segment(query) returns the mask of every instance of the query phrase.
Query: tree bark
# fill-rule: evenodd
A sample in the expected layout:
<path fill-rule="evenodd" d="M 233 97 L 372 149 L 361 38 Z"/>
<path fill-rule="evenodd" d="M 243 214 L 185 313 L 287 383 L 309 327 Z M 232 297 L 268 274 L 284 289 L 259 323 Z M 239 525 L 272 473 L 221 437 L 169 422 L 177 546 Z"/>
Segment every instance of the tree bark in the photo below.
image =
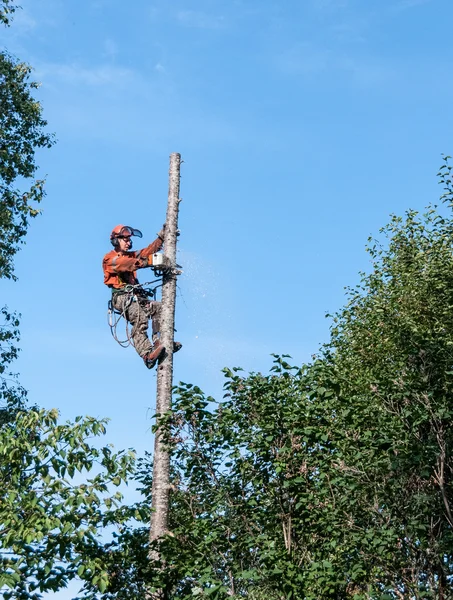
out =
<path fill-rule="evenodd" d="M 161 333 L 160 343 L 166 348 L 166 353 L 157 368 L 157 382 L 156 419 L 171 409 L 172 399 L 173 371 L 173 351 L 177 271 L 176 266 L 176 248 L 178 224 L 181 155 L 177 153 L 171 153 L 170 160 L 168 202 L 167 208 L 164 247 L 164 254 L 169 260 L 172 267 L 164 272 L 162 294 Z M 152 499 L 152 508 L 150 532 L 150 543 L 166 534 L 168 530 L 169 496 L 170 488 L 170 456 L 168 447 L 163 443 L 161 430 L 158 426 L 155 436 L 153 468 Z M 159 558 L 158 554 L 152 552 L 150 558 L 154 559 Z"/>

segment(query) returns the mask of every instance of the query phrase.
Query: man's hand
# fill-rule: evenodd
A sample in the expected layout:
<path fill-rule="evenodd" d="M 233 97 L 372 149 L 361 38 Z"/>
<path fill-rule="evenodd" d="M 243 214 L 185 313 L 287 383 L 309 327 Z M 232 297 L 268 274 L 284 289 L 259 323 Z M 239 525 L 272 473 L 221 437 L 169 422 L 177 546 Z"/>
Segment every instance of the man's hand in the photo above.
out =
<path fill-rule="evenodd" d="M 164 241 L 165 232 L 166 224 L 164 223 L 161 230 L 157 233 L 157 237 Z"/>
<path fill-rule="evenodd" d="M 161 230 L 157 233 L 157 237 L 164 241 L 165 234 L 166 224 L 164 223 Z M 181 230 L 177 229 L 176 234 L 177 237 L 180 236 L 180 231 Z"/>

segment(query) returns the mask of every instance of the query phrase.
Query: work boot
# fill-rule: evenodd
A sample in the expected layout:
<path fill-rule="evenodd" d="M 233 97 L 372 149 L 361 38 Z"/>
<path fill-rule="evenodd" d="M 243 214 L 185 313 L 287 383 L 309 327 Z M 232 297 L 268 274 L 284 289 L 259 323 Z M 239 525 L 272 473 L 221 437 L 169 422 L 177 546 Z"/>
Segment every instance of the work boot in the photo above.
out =
<path fill-rule="evenodd" d="M 173 344 L 173 353 L 175 353 L 179 351 L 182 347 L 182 343 L 178 341 L 174 341 Z M 160 344 L 160 340 L 157 336 L 153 341 L 153 346 Z"/>
<path fill-rule="evenodd" d="M 159 340 L 156 340 L 153 346 L 152 351 L 147 354 L 143 356 L 144 363 L 148 369 L 152 369 L 155 365 L 161 355 L 165 352 L 165 347 L 160 344 Z"/>

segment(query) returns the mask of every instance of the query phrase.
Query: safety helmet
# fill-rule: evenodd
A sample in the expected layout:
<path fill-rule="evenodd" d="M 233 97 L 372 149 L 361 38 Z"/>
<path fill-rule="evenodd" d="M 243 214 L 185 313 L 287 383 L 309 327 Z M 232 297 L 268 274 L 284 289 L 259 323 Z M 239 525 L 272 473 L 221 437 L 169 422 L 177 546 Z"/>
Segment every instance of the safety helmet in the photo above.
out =
<path fill-rule="evenodd" d="M 132 228 L 133 227 L 122 225 L 117 225 L 112 231 L 110 235 L 110 240 L 113 246 L 118 246 L 118 238 L 125 238 L 133 236 L 137 237 L 142 238 L 142 234 L 140 230 Z"/>

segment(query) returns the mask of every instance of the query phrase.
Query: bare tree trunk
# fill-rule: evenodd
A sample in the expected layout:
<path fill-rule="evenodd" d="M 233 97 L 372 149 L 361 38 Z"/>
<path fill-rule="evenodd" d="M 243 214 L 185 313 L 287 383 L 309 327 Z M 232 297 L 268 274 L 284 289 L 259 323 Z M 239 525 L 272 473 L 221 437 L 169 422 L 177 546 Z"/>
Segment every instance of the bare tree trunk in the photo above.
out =
<path fill-rule="evenodd" d="M 176 267 L 176 246 L 178 223 L 181 155 L 173 152 L 170 157 L 169 187 L 164 246 L 164 253 L 173 267 L 163 273 L 161 326 L 161 344 L 166 348 L 166 353 L 157 368 L 157 383 L 156 418 L 170 410 L 172 401 L 173 359 L 174 326 L 177 272 Z M 155 434 L 154 456 L 153 463 L 152 504 L 153 511 L 151 515 L 150 543 L 161 537 L 168 531 L 168 524 L 170 477 L 169 471 L 170 463 L 170 457 L 168 449 L 162 440 L 162 431 L 158 428 Z M 152 553 L 150 558 L 157 559 L 159 554 Z"/>

